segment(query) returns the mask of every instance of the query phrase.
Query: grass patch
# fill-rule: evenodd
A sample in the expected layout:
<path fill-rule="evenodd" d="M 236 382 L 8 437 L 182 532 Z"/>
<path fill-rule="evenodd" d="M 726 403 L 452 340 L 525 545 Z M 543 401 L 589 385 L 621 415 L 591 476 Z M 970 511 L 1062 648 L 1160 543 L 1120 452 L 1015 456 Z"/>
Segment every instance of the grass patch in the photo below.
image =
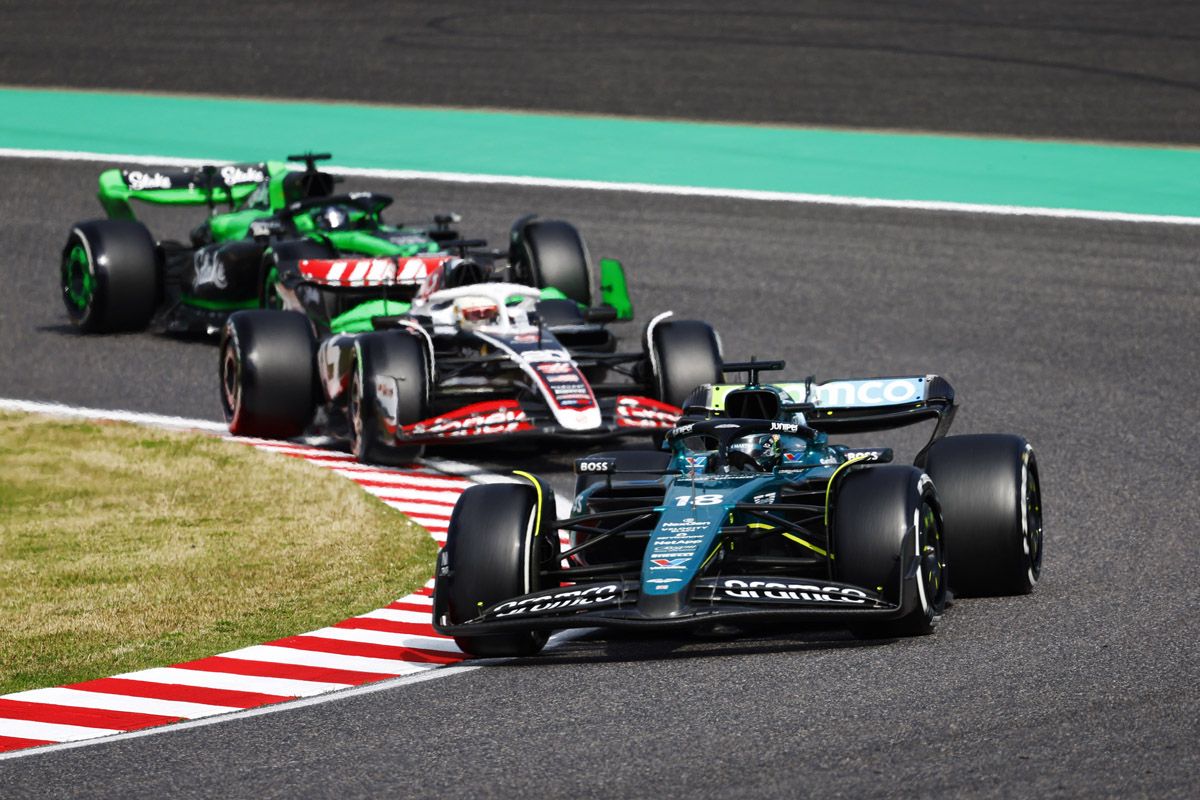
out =
<path fill-rule="evenodd" d="M 422 584 L 433 574 L 435 544 L 423 530 L 340 476 L 297 459 L 283 458 L 210 436 L 176 433 L 123 424 L 65 422 L 40 416 L 0 413 L 0 694 L 73 682 L 194 659 L 321 627 L 384 605 Z"/>

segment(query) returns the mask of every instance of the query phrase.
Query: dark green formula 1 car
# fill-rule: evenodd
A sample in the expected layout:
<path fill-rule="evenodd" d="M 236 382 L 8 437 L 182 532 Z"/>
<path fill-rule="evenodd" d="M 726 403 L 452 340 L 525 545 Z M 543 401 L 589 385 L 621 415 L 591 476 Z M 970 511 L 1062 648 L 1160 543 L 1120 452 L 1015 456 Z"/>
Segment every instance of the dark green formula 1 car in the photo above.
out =
<path fill-rule="evenodd" d="M 552 489 L 531 475 L 524 484 L 492 484 L 470 488 L 458 499 L 436 573 L 433 624 L 472 656 L 513 656 L 537 653 L 551 630 L 583 627 L 662 629 L 761 620 L 839 622 L 865 638 L 927 634 L 938 621 L 950 596 L 1024 594 L 1039 578 L 1042 555 L 1041 491 L 1034 451 L 1022 437 L 1010 435 L 945 435 L 955 410 L 954 391 L 943 378 L 932 375 L 875 379 L 758 384 L 756 370 L 782 367 L 782 362 L 724 365 L 725 371 L 751 369 L 747 385 L 703 385 L 684 405 L 684 415 L 667 435 L 671 452 L 623 451 L 580 458 L 573 514 L 556 521 Z M 894 463 L 889 447 L 853 448 L 830 441 L 831 435 L 883 431 L 924 420 L 936 421 L 933 436 L 911 465 Z M 570 532 L 569 546 L 560 545 L 560 531 Z"/>
<path fill-rule="evenodd" d="M 173 169 L 109 169 L 100 175 L 99 199 L 109 218 L 80 222 L 72 228 L 62 253 L 61 288 L 70 320 L 84 332 L 139 330 L 151 325 L 169 332 L 214 334 L 234 310 L 277 306 L 275 291 L 281 270 L 307 259 L 335 259 L 358 256 L 393 260 L 403 276 L 403 261 L 417 257 L 452 253 L 503 271 L 507 281 L 551 289 L 586 308 L 605 303 L 614 307 L 620 320 L 633 317 L 621 263 L 601 258 L 599 276 L 594 275 L 585 244 L 576 229 L 567 222 L 524 216 L 513 225 L 506 253 L 487 249 L 484 240 L 464 240 L 456 229 L 457 214 L 438 214 L 430 225 L 394 226 L 385 224 L 381 215 L 393 198 L 372 192 L 334 193 L 335 177 L 315 167 L 326 155 L 305 154 L 288 158 L 306 162 L 303 171 L 280 161 Z M 155 204 L 208 207 L 208 216 L 191 233 L 189 243 L 157 239 L 136 219 L 131 200 Z M 418 290 L 423 274 L 399 282 L 392 298 L 405 302 Z"/>

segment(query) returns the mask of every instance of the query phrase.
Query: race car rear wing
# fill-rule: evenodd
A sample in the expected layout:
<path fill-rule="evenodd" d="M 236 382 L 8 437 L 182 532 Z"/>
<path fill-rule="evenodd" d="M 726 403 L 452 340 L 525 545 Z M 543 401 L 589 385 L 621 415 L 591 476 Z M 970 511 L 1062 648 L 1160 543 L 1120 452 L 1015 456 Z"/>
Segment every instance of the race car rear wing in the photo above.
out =
<path fill-rule="evenodd" d="M 957 408 L 953 386 L 939 375 L 833 380 L 817 384 L 812 382 L 776 384 L 793 397 L 805 397 L 806 402 L 785 405 L 783 409 L 803 412 L 809 427 L 828 433 L 843 434 L 871 432 L 898 428 L 929 420 L 937 420 L 929 440 L 917 455 L 914 463 L 921 467 L 930 446 L 948 432 Z"/>
<path fill-rule="evenodd" d="M 182 205 L 207 205 L 211 207 L 218 203 L 239 203 L 272 177 L 289 170 L 282 162 L 260 162 L 163 169 L 154 168 L 110 169 L 102 172 L 99 178 L 99 200 L 111 219 L 135 219 L 130 200 L 136 200 L 157 204 Z"/>
<path fill-rule="evenodd" d="M 810 379 L 804 382 L 774 384 L 794 398 L 805 398 L 798 402 L 784 406 L 785 410 L 802 411 L 808 424 L 817 430 L 833 433 L 861 433 L 898 428 L 935 418 L 947 426 L 956 408 L 954 390 L 947 380 L 937 375 L 888 377 L 864 379 L 841 379 L 815 383 Z"/>

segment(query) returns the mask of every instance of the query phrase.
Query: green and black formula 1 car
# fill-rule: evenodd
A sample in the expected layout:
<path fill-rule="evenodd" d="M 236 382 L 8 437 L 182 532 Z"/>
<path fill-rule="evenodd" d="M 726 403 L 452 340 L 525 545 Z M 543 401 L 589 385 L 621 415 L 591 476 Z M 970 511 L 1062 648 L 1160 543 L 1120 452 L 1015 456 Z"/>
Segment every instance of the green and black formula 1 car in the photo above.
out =
<path fill-rule="evenodd" d="M 108 169 L 99 176 L 99 199 L 108 217 L 74 224 L 61 255 L 61 287 L 70 320 L 83 332 L 138 330 L 151 326 L 171 333 L 215 334 L 234 310 L 278 306 L 274 291 L 281 269 L 307 259 L 335 259 L 358 256 L 401 264 L 410 258 L 456 254 L 505 272 L 506 280 L 539 288 L 552 288 L 584 307 L 611 304 L 619 320 L 633 317 L 621 263 L 601 258 L 597 277 L 581 235 L 568 222 L 525 216 L 514 222 L 506 252 L 486 249 L 486 240 L 464 240 L 454 226 L 461 220 L 456 214 L 436 214 L 431 225 L 393 226 L 383 222 L 382 213 L 393 198 L 373 192 L 334 193 L 336 177 L 317 169 L 317 161 L 329 158 L 328 154 L 303 154 L 287 158 L 306 163 L 303 170 L 278 161 L 167 169 Z M 156 239 L 136 217 L 132 205 L 134 200 L 153 204 L 208 207 L 208 217 L 190 233 L 190 243 Z M 393 299 L 408 301 L 422 281 L 399 281 Z"/>
<path fill-rule="evenodd" d="M 703 385 L 684 404 L 684 415 L 666 437 L 671 451 L 619 451 L 580 458 L 573 514 L 556 520 L 553 490 L 532 475 L 522 484 L 492 484 L 469 488 L 456 503 L 436 572 L 433 625 L 474 656 L 520 656 L 539 651 L 551 630 L 584 627 L 661 629 L 766 620 L 839 622 L 863 637 L 919 636 L 934 629 L 952 592 L 960 596 L 1024 594 L 1039 580 L 1042 558 L 1042 505 L 1037 461 L 1029 444 L 1017 435 L 945 435 L 956 407 L 951 385 L 938 375 L 760 385 L 757 370 L 783 367 L 782 361 L 724 364 L 725 371 L 751 370 L 747 385 Z M 925 420 L 936 422 L 932 438 L 910 465 L 893 463 L 893 449 L 853 447 L 830 442 L 830 435 L 883 431 Z M 561 545 L 560 532 L 569 532 L 569 545 Z"/>

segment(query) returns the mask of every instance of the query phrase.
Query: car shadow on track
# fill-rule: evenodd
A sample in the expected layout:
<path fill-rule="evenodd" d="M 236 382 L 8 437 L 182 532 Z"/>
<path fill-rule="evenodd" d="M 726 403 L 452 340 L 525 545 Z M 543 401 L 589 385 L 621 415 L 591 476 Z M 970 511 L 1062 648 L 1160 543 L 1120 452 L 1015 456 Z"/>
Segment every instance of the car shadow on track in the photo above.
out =
<path fill-rule="evenodd" d="M 891 640 L 863 640 L 855 638 L 842 627 L 808 627 L 801 629 L 766 625 L 749 628 L 723 628 L 698 632 L 661 633 L 596 632 L 577 638 L 569 639 L 535 657 L 507 662 L 505 666 L 529 667 L 587 663 L 627 663 L 673 659 L 695 659 L 783 653 L 815 652 L 875 647 L 890 644 Z"/>

